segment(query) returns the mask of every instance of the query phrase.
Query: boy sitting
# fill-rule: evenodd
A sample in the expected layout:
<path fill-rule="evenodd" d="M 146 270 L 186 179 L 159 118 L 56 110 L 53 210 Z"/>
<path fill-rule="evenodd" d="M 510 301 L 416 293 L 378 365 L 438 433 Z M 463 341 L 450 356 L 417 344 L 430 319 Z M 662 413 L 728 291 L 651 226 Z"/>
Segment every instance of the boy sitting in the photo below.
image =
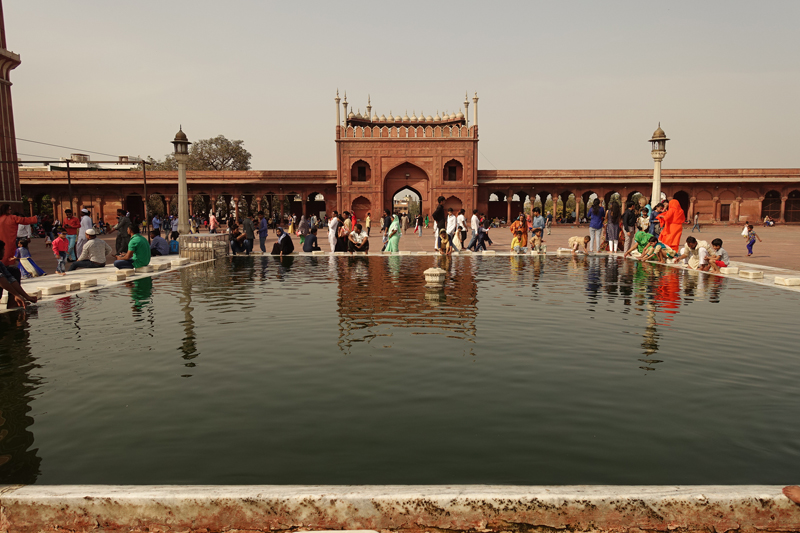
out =
<path fill-rule="evenodd" d="M 543 228 L 538 227 L 533 230 L 533 234 L 531 247 L 531 251 L 537 253 L 542 253 L 546 250 L 543 244 Z"/>
<path fill-rule="evenodd" d="M 729 266 L 730 263 L 728 254 L 722 247 L 723 241 L 716 237 L 711 244 L 714 251 L 709 253 L 709 268 L 711 272 L 718 273 L 720 272 L 720 268 Z"/>
<path fill-rule="evenodd" d="M 523 236 L 521 230 L 517 230 L 512 240 L 511 245 L 511 251 L 519 254 L 522 254 L 526 252 L 526 248 L 523 244 Z"/>

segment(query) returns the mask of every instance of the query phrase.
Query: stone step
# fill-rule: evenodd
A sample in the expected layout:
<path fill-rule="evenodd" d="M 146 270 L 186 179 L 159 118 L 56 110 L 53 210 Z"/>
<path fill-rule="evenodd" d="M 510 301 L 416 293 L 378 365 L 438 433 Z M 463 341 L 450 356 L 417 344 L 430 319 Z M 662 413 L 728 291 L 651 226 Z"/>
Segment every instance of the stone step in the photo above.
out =
<path fill-rule="evenodd" d="M 178 258 L 173 260 L 172 259 L 171 265 L 173 268 L 179 266 L 184 266 L 189 264 L 190 260 L 187 258 Z"/>
<path fill-rule="evenodd" d="M 748 279 L 763 279 L 763 271 L 747 270 L 742 270 L 738 273 L 740 277 Z"/>
<path fill-rule="evenodd" d="M 80 282 L 80 286 L 85 289 L 86 288 L 93 287 L 97 286 L 98 279 L 85 279 Z"/>
<path fill-rule="evenodd" d="M 776 276 L 774 280 L 774 284 L 785 286 L 800 286 L 800 278 L 796 277 L 790 277 Z"/>
<path fill-rule="evenodd" d="M 138 273 L 146 273 L 153 272 L 154 270 L 154 266 L 152 265 L 147 265 L 145 266 L 139 267 L 134 270 Z"/>
<path fill-rule="evenodd" d="M 721 274 L 730 275 L 735 275 L 739 274 L 739 268 L 737 267 L 722 267 L 720 268 L 720 272 Z"/>
<path fill-rule="evenodd" d="M 492 255 L 496 254 L 496 251 L 494 250 L 484 250 L 481 252 L 485 255 Z"/>
<path fill-rule="evenodd" d="M 69 291 L 76 291 L 81 289 L 81 282 L 76 280 L 77 281 L 70 281 L 66 282 L 66 290 Z"/>
<path fill-rule="evenodd" d="M 321 251 L 312 251 L 312 255 L 323 255 L 327 252 L 319 250 Z"/>
<path fill-rule="evenodd" d="M 63 285 L 55 285 L 38 287 L 38 289 L 42 291 L 42 295 L 48 296 L 51 295 L 62 294 L 67 291 L 67 286 L 62 284 Z"/>
<path fill-rule="evenodd" d="M 124 281 L 127 277 L 127 275 L 122 271 L 119 271 L 119 270 L 105 278 L 109 281 L 115 282 L 116 281 Z"/>

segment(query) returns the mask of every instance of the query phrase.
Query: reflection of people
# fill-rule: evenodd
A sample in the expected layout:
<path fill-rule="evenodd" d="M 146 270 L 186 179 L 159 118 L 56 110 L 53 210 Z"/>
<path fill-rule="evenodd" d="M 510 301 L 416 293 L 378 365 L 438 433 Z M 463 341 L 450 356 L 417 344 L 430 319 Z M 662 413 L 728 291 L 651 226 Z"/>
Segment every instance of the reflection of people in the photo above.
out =
<path fill-rule="evenodd" d="M 127 227 L 128 235 L 128 251 L 123 254 L 118 254 L 114 266 L 119 269 L 131 269 L 149 265 L 151 257 L 149 244 L 145 238 L 141 236 L 138 224 L 134 224 Z"/>
<path fill-rule="evenodd" d="M 97 231 L 92 228 L 85 231 L 87 240 L 83 246 L 77 261 L 70 266 L 69 271 L 73 271 L 82 268 L 100 268 L 105 267 L 106 257 L 113 252 L 112 248 L 103 240 L 97 238 Z"/>
<path fill-rule="evenodd" d="M 149 276 L 140 278 L 133 281 L 131 292 L 131 296 L 133 301 L 135 310 L 140 310 L 142 307 L 150 302 L 152 295 L 152 277 Z"/>
<path fill-rule="evenodd" d="M 293 253 L 294 247 L 291 238 L 288 233 L 284 231 L 282 227 L 277 228 L 278 241 L 273 246 L 271 254 L 283 256 Z"/>

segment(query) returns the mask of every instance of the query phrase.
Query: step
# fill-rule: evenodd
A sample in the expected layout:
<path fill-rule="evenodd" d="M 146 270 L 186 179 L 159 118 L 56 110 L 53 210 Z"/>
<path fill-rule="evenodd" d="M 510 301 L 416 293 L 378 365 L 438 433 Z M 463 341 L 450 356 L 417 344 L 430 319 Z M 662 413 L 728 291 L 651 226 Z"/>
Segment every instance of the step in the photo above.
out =
<path fill-rule="evenodd" d="M 492 255 L 496 254 L 496 251 L 494 250 L 484 250 L 481 252 L 485 255 Z"/>
<path fill-rule="evenodd" d="M 320 251 L 312 251 L 312 255 L 323 255 L 327 252 L 323 251 L 319 250 Z"/>
<path fill-rule="evenodd" d="M 97 286 L 99 280 L 95 279 L 85 279 L 80 282 L 81 288 L 86 288 L 93 287 Z"/>
<path fill-rule="evenodd" d="M 398 254 L 401 255 L 411 255 L 411 251 L 405 250 L 407 251 L 399 251 Z"/>
<path fill-rule="evenodd" d="M 738 273 L 740 277 L 748 279 L 763 279 L 763 271 L 747 270 L 742 270 Z"/>
<path fill-rule="evenodd" d="M 154 266 L 152 265 L 147 265 L 145 266 L 139 267 L 134 270 L 138 273 L 146 273 L 153 272 L 154 270 Z"/>
<path fill-rule="evenodd" d="M 171 267 L 171 262 L 164 262 L 166 263 L 161 263 L 153 265 L 152 265 L 155 271 L 162 271 L 169 270 Z"/>
<path fill-rule="evenodd" d="M 774 284 L 785 286 L 800 286 L 800 278 L 796 277 L 788 277 L 776 276 L 774 280 Z"/>
<path fill-rule="evenodd" d="M 122 269 L 119 271 L 127 276 L 125 277 L 134 277 L 136 274 L 135 269 Z"/>
<path fill-rule="evenodd" d="M 187 258 L 182 257 L 172 260 L 171 265 L 173 268 L 175 267 L 188 265 L 191 261 Z"/>
<path fill-rule="evenodd" d="M 76 291 L 81 289 L 81 282 L 76 280 L 77 281 L 70 281 L 66 282 L 66 290 L 69 291 Z"/>
<path fill-rule="evenodd" d="M 124 281 L 127 277 L 127 275 L 122 271 L 118 270 L 107 277 L 106 279 L 113 282 L 116 281 Z"/>
<path fill-rule="evenodd" d="M 738 275 L 739 273 L 739 268 L 737 267 L 722 267 L 720 268 L 720 272 L 721 274 L 730 275 Z"/>
<path fill-rule="evenodd" d="M 38 287 L 38 289 L 42 291 L 42 295 L 47 296 L 51 295 L 62 294 L 67 291 L 67 285 L 52 285 L 48 286 Z"/>

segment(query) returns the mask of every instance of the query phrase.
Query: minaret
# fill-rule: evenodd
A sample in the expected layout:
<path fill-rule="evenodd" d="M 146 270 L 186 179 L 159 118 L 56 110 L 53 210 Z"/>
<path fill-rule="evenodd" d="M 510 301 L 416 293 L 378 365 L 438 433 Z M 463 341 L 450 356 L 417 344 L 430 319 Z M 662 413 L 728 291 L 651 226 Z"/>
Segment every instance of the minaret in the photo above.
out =
<path fill-rule="evenodd" d="M 465 119 L 467 127 L 469 127 L 469 113 L 468 109 L 469 105 L 468 94 L 469 93 L 465 92 L 465 99 L 464 103 L 465 115 Z"/>
<path fill-rule="evenodd" d="M 344 112 L 345 120 L 347 120 L 348 113 L 347 108 L 348 102 L 347 104 L 346 90 L 344 93 L 344 98 L 342 103 L 344 107 Z"/>
<path fill-rule="evenodd" d="M 20 56 L 7 49 L 2 7 L 0 2 L 0 121 L 3 130 L 2 141 L 0 141 L 0 161 L 6 161 L 0 164 L 0 204 L 7 203 L 12 205 L 13 209 L 22 211 L 21 206 L 22 197 L 20 187 L 17 160 L 17 153 L 11 92 L 10 72 L 21 63 Z M 6 252 L 8 256 L 10 246 L 7 242 Z"/>
<path fill-rule="evenodd" d="M 370 100 L 370 95 L 368 95 L 368 103 L 366 109 L 366 115 L 369 121 L 370 120 L 372 115 L 371 112 L 372 108 Z"/>
<path fill-rule="evenodd" d="M 654 161 L 654 172 L 651 202 L 651 206 L 654 207 L 661 201 L 661 163 L 666 154 L 666 150 L 665 146 L 668 139 L 660 126 L 660 121 L 658 127 L 649 141 L 651 144 L 651 155 Z"/>
<path fill-rule="evenodd" d="M 336 125 L 339 126 L 341 125 L 340 116 L 340 111 L 339 107 L 341 99 L 340 99 L 338 90 L 337 88 L 335 100 L 336 104 Z"/>
<path fill-rule="evenodd" d="M 475 91 L 473 99 L 474 107 L 474 126 L 478 127 L 478 101 L 479 99 L 477 95 L 477 91 L 476 93 Z"/>

